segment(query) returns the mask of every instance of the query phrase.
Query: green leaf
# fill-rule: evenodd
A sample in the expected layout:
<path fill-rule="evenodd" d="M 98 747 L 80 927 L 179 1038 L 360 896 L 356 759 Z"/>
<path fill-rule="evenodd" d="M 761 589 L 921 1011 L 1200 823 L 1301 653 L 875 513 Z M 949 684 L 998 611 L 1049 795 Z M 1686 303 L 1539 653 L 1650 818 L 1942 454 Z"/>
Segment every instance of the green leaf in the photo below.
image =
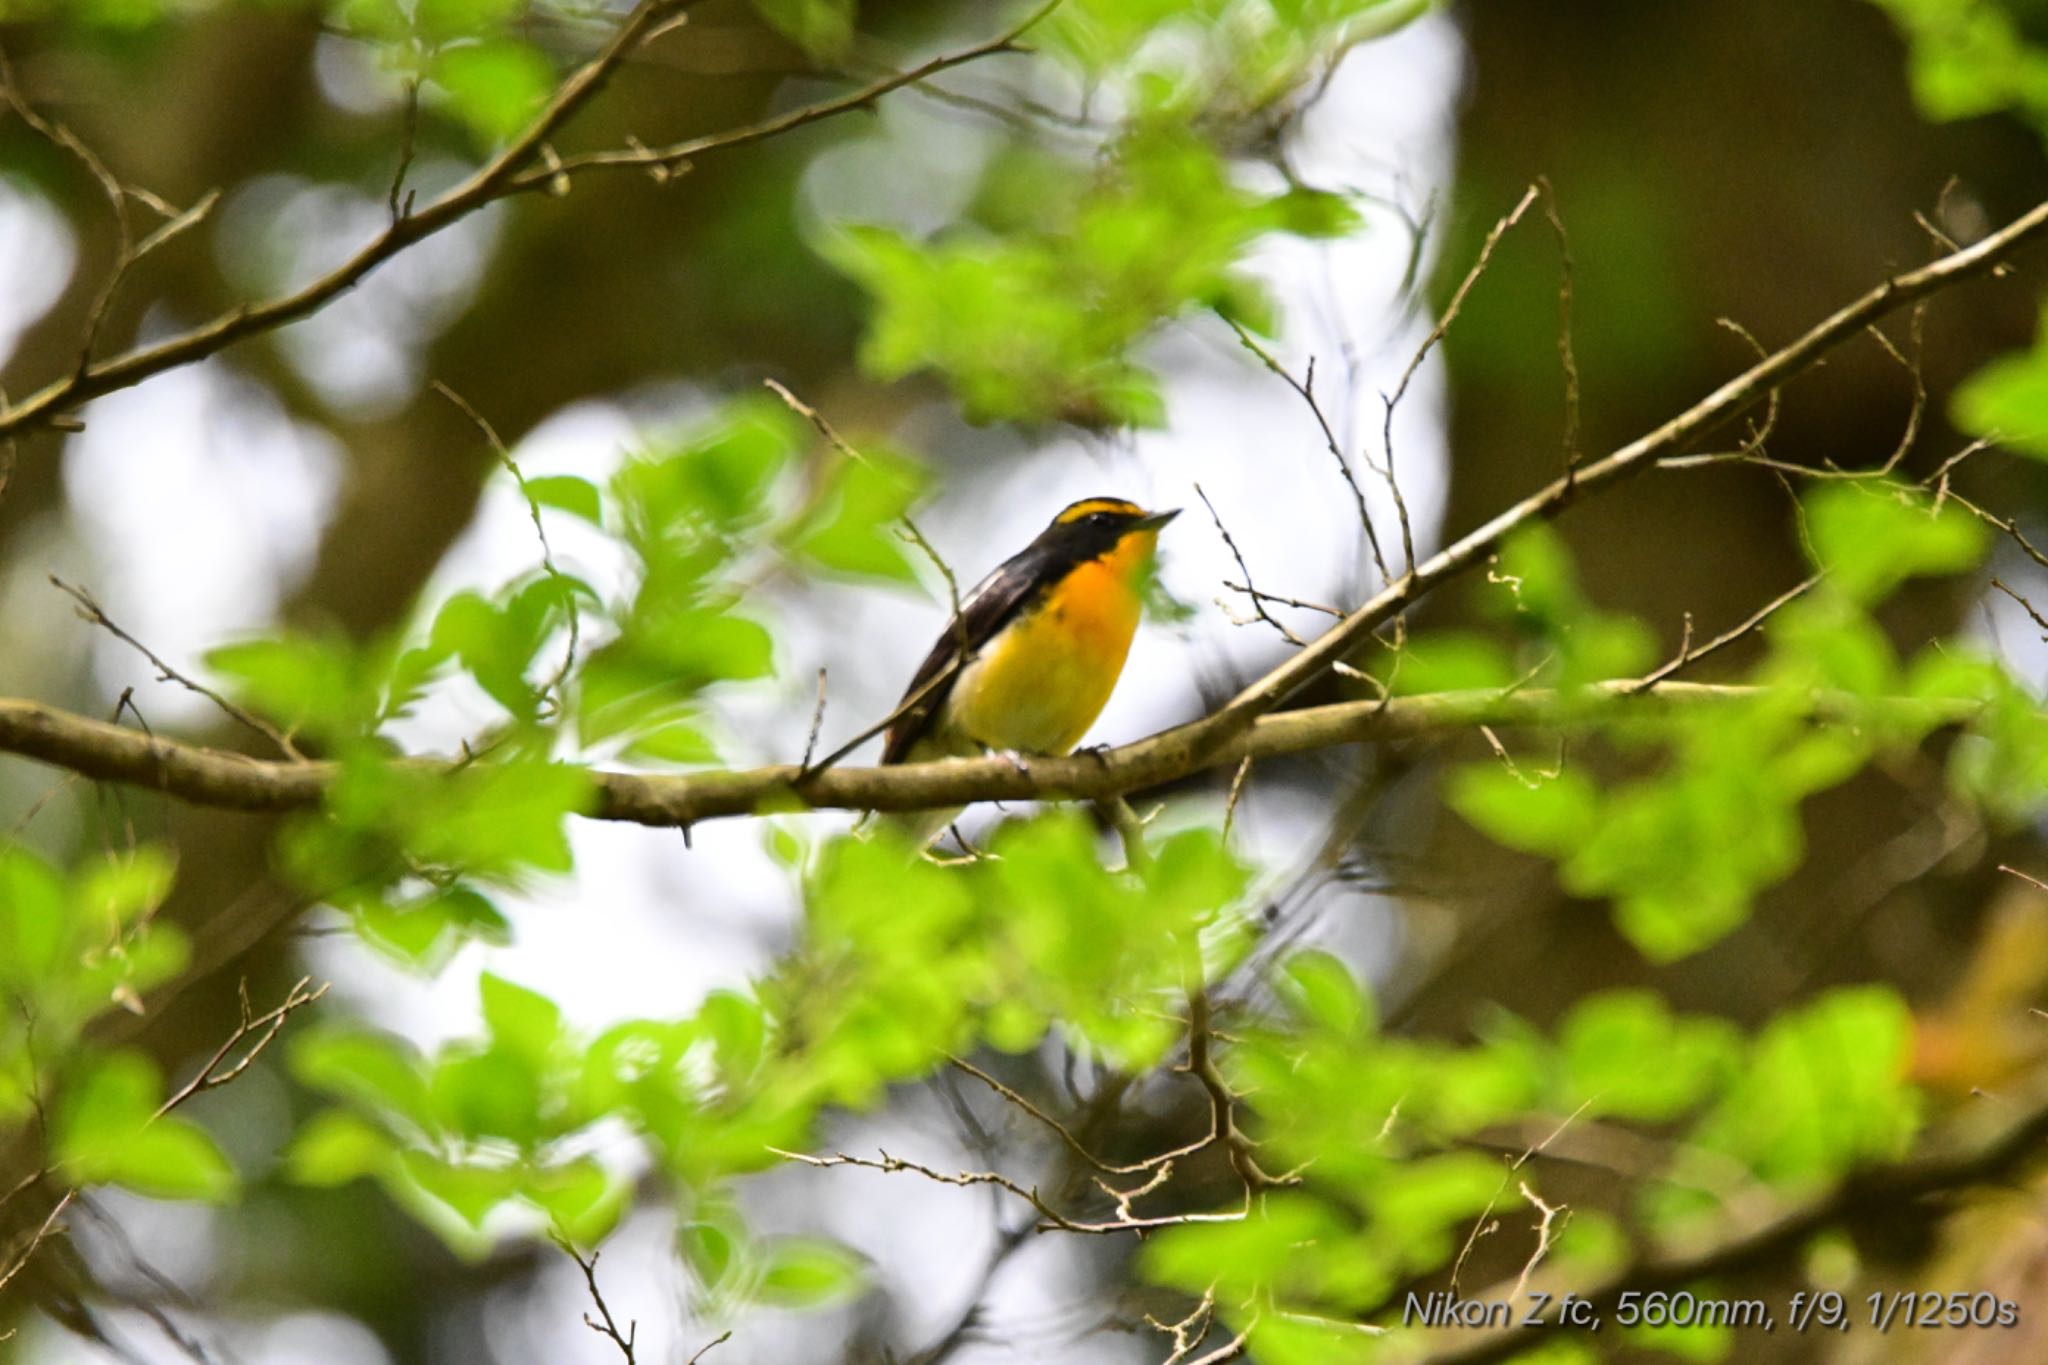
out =
<path fill-rule="evenodd" d="M 1141 1249 L 1138 1261 L 1148 1279 L 1198 1295 L 1214 1288 L 1235 1298 L 1258 1292 L 1281 1276 L 1302 1247 L 1336 1235 L 1340 1228 L 1332 1211 L 1320 1201 L 1301 1193 L 1279 1192 L 1261 1199 L 1254 1214 L 1241 1222 L 1175 1226 L 1160 1233 Z"/>
<path fill-rule="evenodd" d="M 569 475 L 527 477 L 524 486 L 526 494 L 539 505 L 564 511 L 596 526 L 603 526 L 602 494 L 596 485 L 585 479 Z"/>
<path fill-rule="evenodd" d="M 128 854 L 116 854 L 92 866 L 81 877 L 76 902 L 82 913 L 124 926 L 159 907 L 169 893 L 175 872 L 175 857 L 171 851 L 157 845 L 141 845 Z"/>
<path fill-rule="evenodd" d="M 444 42 L 455 39 L 478 36 L 503 25 L 517 16 L 525 0 L 416 0 L 414 8 L 414 26 L 421 36 L 432 42 Z"/>
<path fill-rule="evenodd" d="M 1534 778 L 1497 763 L 1467 765 L 1455 772 L 1450 786 L 1449 801 L 1461 816 L 1495 841 L 1513 849 L 1557 856 L 1574 848 L 1590 834 L 1599 811 L 1601 796 L 1593 782 L 1577 766 Z"/>
<path fill-rule="evenodd" d="M 632 1182 L 613 1178 L 595 1159 L 583 1157 L 559 1166 L 551 1167 L 531 1175 L 524 1188 L 525 1196 L 548 1214 L 553 1227 L 573 1244 L 588 1247 L 600 1241 L 615 1228 L 629 1201 Z"/>
<path fill-rule="evenodd" d="M 1559 1030 L 1559 1045 L 1567 1074 L 1564 1103 L 1575 1112 L 1582 1103 L 1588 1111 L 1644 1120 L 1668 1120 L 1695 1104 L 1730 1073 L 1735 1063 L 1737 1039 L 1732 1028 L 1718 1021 L 1682 1021 L 1671 1015 L 1661 998 L 1648 991 L 1613 991 L 1587 998 L 1574 1007 Z"/>
<path fill-rule="evenodd" d="M 388 44 L 395 44 L 408 38 L 412 27 L 398 0 L 341 0 L 338 9 L 338 23 L 347 32 Z"/>
<path fill-rule="evenodd" d="M 79 1183 L 114 1183 L 156 1198 L 216 1202 L 227 1198 L 238 1184 L 233 1170 L 211 1137 L 195 1124 L 174 1115 L 155 1116 L 163 1092 L 156 1069 L 141 1055 L 127 1051 L 99 1059 L 66 1089 L 55 1125 L 55 1157 Z"/>
<path fill-rule="evenodd" d="M 0 982 L 29 990 L 32 999 L 34 989 L 54 980 L 78 949 L 78 929 L 64 884 L 55 870 L 28 849 L 12 844 L 0 848 Z"/>
<path fill-rule="evenodd" d="M 1958 426 L 1975 435 L 1998 441 L 2003 446 L 2039 459 L 2048 459 L 2048 344 L 2039 343 L 2030 351 L 2000 357 L 1976 372 L 1955 391 L 1952 407 Z"/>
<path fill-rule="evenodd" d="M 739 1264 L 746 1233 L 736 1214 L 730 1210 L 714 1207 L 704 1211 L 706 1216 L 681 1224 L 677 1232 L 678 1253 L 707 1289 L 716 1289 Z"/>
<path fill-rule="evenodd" d="M 479 1052 L 456 1051 L 442 1057 L 432 1072 L 432 1094 L 438 1110 L 448 1126 L 470 1139 L 499 1138 L 527 1148 L 542 1136 L 541 1079 L 520 1057 L 496 1047 Z"/>
<path fill-rule="evenodd" d="M 831 572 L 909 582 L 917 580 L 899 528 L 900 519 L 916 501 L 929 481 L 923 467 L 903 454 L 869 446 L 859 460 L 843 459 L 836 463 L 815 509 L 791 533 L 789 544 L 794 553 L 818 567 Z"/>
<path fill-rule="evenodd" d="M 554 87 L 554 72 L 546 57 L 533 45 L 508 38 L 498 38 L 444 49 L 429 64 L 429 76 L 446 93 L 456 114 L 488 142 L 505 142 L 522 130 L 532 119 Z"/>
<path fill-rule="evenodd" d="M 450 1162 L 417 1148 L 402 1153 L 399 1165 L 404 1183 L 457 1215 L 463 1228 L 437 1227 L 458 1251 L 475 1252 L 484 1245 L 461 1235 L 462 1228 L 478 1230 L 490 1213 L 517 1193 L 518 1178 L 510 1168 Z"/>
<path fill-rule="evenodd" d="M 1767 1181 L 1803 1187 L 1833 1177 L 1865 1161 L 1901 1156 L 1918 1126 L 1919 1103 L 1903 1076 L 1914 1029 L 1910 1012 L 1894 991 L 1875 986 L 1838 989 L 1805 1007 L 1775 1018 L 1758 1036 L 1727 1095 L 1702 1122 L 1693 1138 L 1700 1146 L 1742 1159 Z"/>
<path fill-rule="evenodd" d="M 1194 309 L 1253 314 L 1256 286 L 1239 268 L 1256 241 L 1272 231 L 1337 231 L 1342 215 L 1331 197 L 1302 192 L 1265 196 L 1244 186 L 1215 148 L 1192 132 L 1186 119 L 1143 122 L 1087 165 L 1024 157 L 992 168 L 989 181 L 1003 197 L 987 206 L 980 222 L 922 242 L 890 227 L 844 224 L 819 246 L 825 257 L 875 298 L 873 321 L 859 353 L 863 368 L 885 380 L 932 368 L 953 384 L 970 420 L 1067 420 L 1090 426 L 1160 424 L 1165 419 L 1156 377 L 1138 358 L 1144 343 L 1161 325 Z"/>
<path fill-rule="evenodd" d="M 699 724 L 685 720 L 673 720 L 637 737 L 625 750 L 628 757 L 682 765 L 714 764 L 720 760 L 718 750 Z"/>
<path fill-rule="evenodd" d="M 812 57 L 829 60 L 843 56 L 851 43 L 856 12 L 856 0 L 752 0 L 754 8 L 769 24 L 794 42 Z"/>
<path fill-rule="evenodd" d="M 1923 493 L 1898 486 L 1836 481 L 1823 484 L 1805 499 L 1807 523 L 1819 566 L 1829 572 L 1829 587 L 1863 603 L 1876 602 L 1907 577 L 1961 573 L 1977 566 L 1986 550 L 1989 532 L 1978 520 L 1950 501 L 1937 505 Z"/>
<path fill-rule="evenodd" d="M 494 1045 L 523 1061 L 536 1074 L 545 1070 L 563 1041 L 561 1007 L 543 995 L 485 971 L 480 982 L 483 1016 Z"/>
<path fill-rule="evenodd" d="M 1342 1037 L 1363 1037 L 1374 1025 L 1372 1005 L 1348 968 L 1340 960 L 1325 951 L 1310 949 L 1295 953 L 1285 961 L 1283 989 L 1290 1003 L 1316 1025 Z"/>
<path fill-rule="evenodd" d="M 376 1175 L 387 1169 L 395 1151 L 391 1138 L 381 1129 L 347 1110 L 329 1109 L 317 1113 L 303 1124 L 285 1151 L 284 1163 L 288 1176 L 297 1183 L 318 1187 L 338 1186 L 362 1177 Z"/>
<path fill-rule="evenodd" d="M 472 940 L 501 945 L 510 941 L 510 926 L 500 910 L 486 897 L 468 885 L 433 889 L 415 898 L 387 899 L 374 895 L 335 897 L 335 903 L 351 915 L 358 933 L 372 945 L 398 958 L 404 965 L 429 974 L 440 971 L 460 947 Z"/>
<path fill-rule="evenodd" d="M 474 875 L 509 878 L 526 869 L 558 873 L 570 871 L 574 861 L 565 826 L 569 816 L 585 810 L 592 791 L 591 775 L 582 769 L 525 757 L 500 763 L 477 763 L 451 778 L 433 778 L 416 807 L 401 814 L 409 822 L 408 845 L 428 863 L 466 869 Z"/>
<path fill-rule="evenodd" d="M 1465 631 L 1438 631 L 1411 637 L 1395 661 L 1378 664 L 1373 671 L 1380 676 L 1390 676 L 1392 688 L 1403 695 L 1504 688 L 1515 682 L 1518 674 L 1503 643 L 1489 636 Z"/>
<path fill-rule="evenodd" d="M 816 1308 L 855 1297 L 865 1289 L 866 1262 L 849 1249 L 835 1242 L 805 1238 L 778 1238 L 764 1244 L 759 1296 L 765 1302 L 783 1307 Z"/>
<path fill-rule="evenodd" d="M 424 1065 L 410 1045 L 393 1036 L 356 1027 L 329 1026 L 307 1031 L 294 1041 L 290 1053 L 292 1073 L 306 1086 L 399 1118 L 424 1135 L 436 1134 L 441 1129 L 429 1092 Z"/>
<path fill-rule="evenodd" d="M 218 647 L 205 656 L 208 667 L 234 683 L 233 694 L 290 731 L 305 730 L 331 739 L 365 733 L 377 715 L 376 699 L 359 682 L 355 652 L 345 640 L 288 636 L 270 639 L 256 639 Z"/>
<path fill-rule="evenodd" d="M 757 622 L 727 613 L 705 609 L 673 612 L 644 623 L 634 641 L 647 661 L 671 673 L 675 687 L 702 687 L 718 681 L 745 681 L 773 674 L 774 640 L 769 631 Z"/>
<path fill-rule="evenodd" d="M 621 509 L 627 537 L 651 569 L 700 569 L 725 557 L 723 537 L 762 519 L 774 481 L 803 445 L 807 429 L 784 406 L 761 398 L 729 404 L 714 423 L 675 438 L 667 447 L 629 460 L 614 478 L 611 493 Z"/>

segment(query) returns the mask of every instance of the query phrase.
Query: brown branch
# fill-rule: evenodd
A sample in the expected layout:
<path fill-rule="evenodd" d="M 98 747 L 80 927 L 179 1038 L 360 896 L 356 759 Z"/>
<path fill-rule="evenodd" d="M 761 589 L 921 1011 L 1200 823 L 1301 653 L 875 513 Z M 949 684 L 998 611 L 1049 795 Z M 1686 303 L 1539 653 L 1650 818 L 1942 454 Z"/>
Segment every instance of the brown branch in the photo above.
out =
<path fill-rule="evenodd" d="M 1409 360 L 1390 395 L 1383 398 L 1382 440 L 1385 462 L 1383 474 L 1396 503 L 1402 533 L 1407 577 L 1412 577 L 1417 569 L 1411 523 L 1397 480 L 1392 428 L 1397 409 L 1430 351 L 1444 339 L 1471 291 L 1489 267 L 1492 258 L 1505 234 L 1517 225 L 1542 192 L 1538 184 L 1529 185 L 1515 206 L 1489 230 L 1475 259 L 1431 329 Z"/>
<path fill-rule="evenodd" d="M 642 0 L 600 52 L 567 78 L 522 133 L 471 176 L 415 212 L 404 204 L 384 229 L 333 270 L 292 291 L 238 307 L 192 329 L 100 362 L 85 365 L 13 405 L 0 402 L 0 441 L 67 421 L 65 414 L 96 397 L 130 387 L 167 371 L 201 361 L 244 339 L 271 331 L 311 316 L 399 253 L 496 201 L 521 193 L 559 189 L 577 172 L 606 168 L 640 168 L 672 179 L 676 167 L 710 152 L 748 145 L 870 105 L 887 94 L 943 71 L 1000 52 L 1016 51 L 1022 33 L 1052 8 L 1049 4 L 997 38 L 860 87 L 854 91 L 758 123 L 659 149 L 636 148 L 561 159 L 547 154 L 547 142 L 599 92 L 631 53 L 664 31 L 694 0 Z"/>
<path fill-rule="evenodd" d="M 493 424 L 461 394 L 437 378 L 431 382 L 431 388 L 463 414 L 477 430 L 501 466 L 509 472 L 528 511 L 539 545 L 543 571 L 560 592 L 566 617 L 567 638 L 564 656 L 539 694 L 543 705 L 551 702 L 558 712 L 568 709 L 563 689 L 574 668 L 581 637 L 580 613 L 576 588 L 558 566 L 545 525 L 542 509 L 517 461 Z"/>
<path fill-rule="evenodd" d="M 1306 643 L 1285 624 L 1267 610 L 1265 603 L 1269 596 L 1255 589 L 1247 561 L 1214 505 L 1198 482 L 1193 488 L 1211 516 L 1213 524 L 1244 578 L 1244 592 L 1252 604 L 1255 615 L 1241 620 L 1233 616 L 1233 624 L 1248 624 L 1254 621 L 1262 621 L 1274 628 L 1287 643 L 1298 648 Z"/>
<path fill-rule="evenodd" d="M 1624 704 L 1631 715 L 1755 699 L 1764 690 L 1748 686 L 1666 682 L 1644 695 L 1628 696 L 1640 679 L 1601 683 L 1571 694 L 1529 688 L 1506 695 L 1494 688 L 1325 705 L 1265 716 L 1219 747 L 1199 750 L 1185 741 L 1186 726 L 1115 748 L 1067 756 L 1038 756 L 1022 769 L 1005 756 L 953 759 L 890 766 L 807 770 L 791 765 L 672 775 L 594 769 L 592 798 L 582 813 L 591 818 L 664 827 L 686 826 L 712 819 L 787 812 L 794 806 L 857 811 L 917 811 L 984 801 L 1105 798 L 1170 782 L 1199 771 L 1350 743 L 1381 743 L 1490 726 L 1575 729 L 1599 723 Z M 316 808 L 339 773 L 334 762 L 262 761 L 232 752 L 157 737 L 22 699 L 0 698 L 0 753 L 14 753 L 100 780 L 147 788 L 205 807 L 272 812 Z M 1965 699 L 1869 698 L 1823 693 L 1806 698 L 1807 715 L 1819 720 L 1852 720 L 1873 714 L 1913 719 L 1930 726 L 1967 723 L 1977 708 Z M 397 759 L 413 771 L 449 775 L 468 765 L 468 759 Z"/>
<path fill-rule="evenodd" d="M 1690 614 L 1687 619 L 1687 640 L 1674 657 L 1634 684 L 1633 690 L 1639 692 L 1650 690 L 1696 662 L 1734 643 L 1760 628 L 1777 611 L 1805 594 L 1819 583 L 1823 575 L 1816 572 L 1780 594 L 1737 625 L 1699 646 L 1690 645 Z"/>
<path fill-rule="evenodd" d="M 322 999 L 330 988 L 327 982 L 311 988 L 311 977 L 300 977 L 279 1005 L 259 1015 L 252 1011 L 245 981 L 240 988 L 240 1023 L 194 1076 L 165 1100 L 154 1117 L 162 1117 L 196 1095 L 228 1084 L 238 1078 L 273 1041 L 291 1014 Z M 222 1063 L 252 1034 L 257 1039 L 232 1065 L 222 1070 Z"/>
<path fill-rule="evenodd" d="M 996 37 L 966 49 L 933 58 L 907 71 L 889 74 L 838 97 L 787 112 L 745 128 L 696 138 L 657 148 L 639 146 L 583 154 L 561 159 L 556 165 L 526 172 L 512 179 L 513 190 L 542 188 L 559 178 L 594 169 L 621 169 L 654 172 L 660 177 L 673 176 L 702 154 L 764 140 L 847 112 L 864 108 L 893 91 L 922 82 L 939 73 L 989 56 L 1020 51 L 1021 36 L 1058 6 L 1059 0 L 1050 0 Z"/>
<path fill-rule="evenodd" d="M 1297 380 L 1266 347 L 1261 344 L 1237 321 L 1226 319 L 1242 346 L 1258 358 L 1267 369 L 1285 382 L 1306 405 L 1324 437 L 1325 445 L 1352 496 L 1357 516 L 1367 540 L 1370 553 L 1384 583 L 1392 580 L 1364 494 L 1339 439 L 1315 393 L 1315 365 L 1312 357 L 1307 367 L 1305 379 Z"/>
<path fill-rule="evenodd" d="M 278 1006 L 259 1015 L 253 1013 L 244 988 L 241 1000 L 241 1023 L 190 1080 L 170 1095 L 151 1116 L 152 1123 L 201 1093 L 217 1088 L 238 1078 L 271 1043 L 288 1018 L 298 1010 L 323 998 L 329 987 L 325 983 L 309 991 L 310 978 L 301 978 Z M 0 1275 L 0 1289 L 17 1277 L 33 1258 L 40 1246 L 57 1230 L 59 1220 L 80 1193 L 76 1187 L 66 1189 L 39 1226 Z M 57 1172 L 53 1166 L 37 1166 L 0 1197 L 1 1204 Z M 219 1069 L 236 1048 L 253 1035 L 257 1041 L 226 1071 Z"/>
<path fill-rule="evenodd" d="M 610 1339 L 620 1351 L 628 1365 L 636 1365 L 637 1321 L 629 1321 L 626 1331 L 621 1333 L 597 1282 L 595 1270 L 601 1252 L 595 1251 L 587 1258 L 580 1254 L 566 1238 L 558 1234 L 553 1239 L 558 1247 L 574 1261 L 584 1277 L 589 1295 L 601 1317 L 601 1321 L 594 1319 L 587 1313 L 583 1314 L 583 1323 L 593 1331 Z M 707 1346 L 691 1359 L 700 1358 L 711 1346 Z"/>
<path fill-rule="evenodd" d="M 861 1158 L 838 1152 L 824 1157 L 769 1147 L 778 1156 L 817 1168 L 854 1167 L 888 1173 L 913 1173 L 939 1183 L 961 1187 L 995 1186 L 1028 1203 L 1040 1216 L 1039 1230 L 1058 1230 L 1091 1235 L 1106 1235 L 1201 1223 L 1240 1222 L 1247 1216 L 1246 1210 L 1216 1213 L 1195 1212 L 1147 1217 L 1122 1216 L 1098 1222 L 1076 1220 L 1056 1210 L 1035 1189 L 994 1171 L 946 1173 L 924 1164 L 878 1152 L 878 1158 Z"/>
<path fill-rule="evenodd" d="M 194 680 L 172 667 L 146 645 L 112 620 L 88 590 L 68 583 L 51 573 L 47 581 L 74 600 L 82 618 L 99 627 L 144 655 L 158 671 L 160 681 L 174 682 L 186 689 L 211 701 L 229 717 L 272 742 L 290 759 L 303 762 L 304 757 L 284 732 L 233 702 L 215 690 Z"/>
<path fill-rule="evenodd" d="M 2048 231 L 2048 202 L 2044 202 L 1974 244 L 1924 266 L 1891 277 L 1725 383 L 1690 408 L 1606 456 L 1554 480 L 1407 572 L 1309 645 L 1248 686 L 1216 713 L 1161 736 L 1202 751 L 1223 745 L 1361 644 L 1375 629 L 1445 582 L 1484 561 L 1508 536 L 1524 526 L 1556 518 L 1579 497 L 1638 474 L 1745 411 L 1877 319 L 1990 269 Z"/>

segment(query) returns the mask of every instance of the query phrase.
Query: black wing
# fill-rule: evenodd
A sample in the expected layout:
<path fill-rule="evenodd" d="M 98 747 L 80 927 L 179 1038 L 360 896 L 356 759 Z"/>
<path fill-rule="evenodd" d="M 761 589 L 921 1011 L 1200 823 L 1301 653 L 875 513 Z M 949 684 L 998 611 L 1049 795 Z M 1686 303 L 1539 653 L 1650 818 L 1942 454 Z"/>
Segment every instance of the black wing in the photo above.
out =
<path fill-rule="evenodd" d="M 980 648 L 1042 591 L 1046 580 L 1043 570 L 1044 551 L 1036 543 L 991 572 L 962 602 L 959 623 L 950 622 L 917 670 L 898 705 L 902 713 L 888 729 L 881 762 L 886 765 L 906 761 L 911 747 L 928 733 L 956 679 L 949 675 L 921 696 L 917 695 L 953 665 L 963 638 L 969 651 Z M 906 708 L 903 702 L 918 696 L 916 703 Z"/>

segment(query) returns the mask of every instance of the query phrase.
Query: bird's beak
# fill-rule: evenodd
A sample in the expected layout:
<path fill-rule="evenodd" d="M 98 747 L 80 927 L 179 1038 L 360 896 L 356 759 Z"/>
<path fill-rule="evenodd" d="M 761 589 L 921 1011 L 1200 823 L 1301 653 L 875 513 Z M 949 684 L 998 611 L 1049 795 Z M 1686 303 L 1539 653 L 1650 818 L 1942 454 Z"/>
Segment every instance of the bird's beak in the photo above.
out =
<path fill-rule="evenodd" d="M 1161 511 L 1147 513 L 1131 524 L 1134 530 L 1157 531 L 1177 517 L 1181 509 L 1174 508 Z"/>

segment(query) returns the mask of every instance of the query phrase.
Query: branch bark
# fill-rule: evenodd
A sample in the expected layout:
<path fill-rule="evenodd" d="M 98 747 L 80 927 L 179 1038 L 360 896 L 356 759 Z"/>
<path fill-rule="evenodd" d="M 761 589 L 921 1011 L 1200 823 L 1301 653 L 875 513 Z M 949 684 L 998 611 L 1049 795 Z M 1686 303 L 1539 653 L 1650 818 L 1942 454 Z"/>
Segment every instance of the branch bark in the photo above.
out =
<path fill-rule="evenodd" d="M 810 809 L 913 811 L 988 801 L 1102 798 L 1163 784 L 1205 769 L 1354 743 L 1378 742 L 1490 727 L 1582 727 L 1620 713 L 1639 716 L 1670 708 L 1742 703 L 1763 691 L 1752 687 L 1667 681 L 1639 694 L 1640 680 L 1623 678 L 1568 695 L 1541 689 L 1451 692 L 1326 705 L 1263 716 L 1219 747 L 1202 749 L 1184 738 L 1194 727 L 1182 727 L 1102 752 L 1016 761 L 1000 756 L 879 767 L 808 770 L 792 765 L 671 775 L 598 770 L 589 817 L 655 826 L 688 826 L 712 819 Z M 263 761 L 233 752 L 160 738 L 26 700 L 0 698 L 0 752 L 14 753 L 89 777 L 158 791 L 196 805 L 250 811 L 280 812 L 316 808 L 339 772 L 332 762 Z M 1967 722 L 1977 709 L 1966 701 L 1819 694 L 1809 700 L 1813 719 L 1851 721 L 1877 713 L 1929 727 Z M 461 765 L 452 759 L 399 760 L 424 771 L 451 772 Z"/>
<path fill-rule="evenodd" d="M 1759 402 L 1816 363 L 1833 348 L 1891 312 L 1991 269 L 2048 230 L 2048 201 L 1982 239 L 1912 271 L 1892 276 L 1726 383 L 1678 416 L 1595 462 L 1572 469 L 1411 570 L 1209 716 L 1181 728 L 1184 743 L 1201 751 L 1221 746 L 1362 644 L 1371 633 L 1447 580 L 1476 566 L 1519 527 L 1556 518 L 1579 497 L 1640 473 Z"/>
<path fill-rule="evenodd" d="M 642 0 L 598 55 L 568 77 L 524 131 L 470 177 L 425 206 L 402 214 L 339 266 L 292 292 L 236 308 L 188 331 L 78 369 L 10 406 L 0 400 L 0 443 L 48 426 L 84 403 L 211 356 L 244 339 L 283 327 L 314 314 L 399 253 L 499 199 L 563 186 L 573 173 L 600 169 L 636 169 L 669 178 L 695 158 L 711 152 L 756 143 L 871 104 L 890 92 L 983 57 L 1017 49 L 1018 38 L 1052 7 L 1041 8 L 994 39 L 868 83 L 848 93 L 744 127 L 696 138 L 666 148 L 595 152 L 534 166 L 546 143 L 601 90 L 631 54 L 696 0 Z"/>

